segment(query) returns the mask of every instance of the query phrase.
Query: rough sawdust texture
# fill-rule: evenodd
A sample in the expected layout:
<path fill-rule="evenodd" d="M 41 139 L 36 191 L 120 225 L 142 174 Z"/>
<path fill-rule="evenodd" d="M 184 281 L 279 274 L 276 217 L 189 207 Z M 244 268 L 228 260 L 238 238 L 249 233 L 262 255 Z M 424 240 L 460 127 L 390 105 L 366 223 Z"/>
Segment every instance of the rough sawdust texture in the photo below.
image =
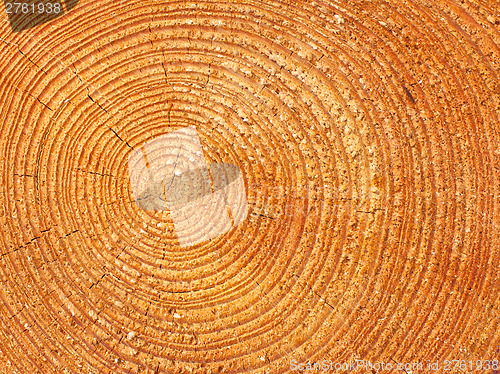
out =
<path fill-rule="evenodd" d="M 498 358 L 500 339 L 500 185 L 500 79 L 500 10 L 496 1 L 300 1 L 183 2 L 177 1 L 82 1 L 63 16 L 19 32 L 13 31 L 3 7 L 0 18 L 0 373 L 288 373 L 291 360 L 346 362 L 357 359 L 384 362 L 425 362 L 450 359 L 479 360 Z M 127 163 L 131 154 L 152 139 L 185 126 L 197 128 L 206 162 L 238 165 L 244 178 L 249 216 L 227 233 L 186 248 L 180 246 L 169 210 L 145 210 L 134 203 Z"/>

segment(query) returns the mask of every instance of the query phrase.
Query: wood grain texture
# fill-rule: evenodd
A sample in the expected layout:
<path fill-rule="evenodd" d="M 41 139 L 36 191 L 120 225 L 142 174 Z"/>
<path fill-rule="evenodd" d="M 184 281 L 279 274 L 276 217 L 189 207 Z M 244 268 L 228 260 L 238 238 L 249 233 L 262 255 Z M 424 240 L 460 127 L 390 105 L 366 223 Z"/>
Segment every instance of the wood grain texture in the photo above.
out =
<path fill-rule="evenodd" d="M 448 359 L 477 360 L 498 359 L 500 344 L 500 79 L 500 7 L 496 1 L 451 0 L 327 1 L 95 1 L 82 1 L 60 18 L 14 33 L 2 8 L 0 21 L 0 373 L 287 373 L 292 359 L 302 362 L 369 360 L 373 362 L 425 362 Z M 135 204 L 128 168 L 129 157 L 150 141 L 182 127 L 195 127 L 208 165 L 215 163 L 237 165 L 245 182 L 248 216 L 229 232 L 188 247 L 180 246 L 169 210 L 146 210 Z"/>

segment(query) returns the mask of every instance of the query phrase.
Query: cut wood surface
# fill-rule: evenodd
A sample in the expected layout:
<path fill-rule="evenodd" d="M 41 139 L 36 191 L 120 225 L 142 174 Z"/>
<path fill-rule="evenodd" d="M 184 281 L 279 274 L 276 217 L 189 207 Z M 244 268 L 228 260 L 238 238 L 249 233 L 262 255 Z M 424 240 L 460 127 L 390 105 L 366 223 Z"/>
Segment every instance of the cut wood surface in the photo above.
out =
<path fill-rule="evenodd" d="M 323 362 L 342 364 L 360 360 L 375 363 L 422 363 L 423 369 L 407 369 L 406 373 L 498 373 L 484 361 L 500 359 L 500 4 L 496 1 L 449 0 L 301 1 L 83 1 L 65 7 L 65 14 L 36 23 L 29 17 L 14 27 L 2 6 L 0 25 L 0 373 L 60 374 L 65 373 L 293 373 L 292 363 Z M 168 203 L 161 179 L 135 193 L 129 159 L 143 167 L 139 179 L 162 169 L 166 149 L 176 149 L 177 142 L 158 152 L 151 144 L 187 127 L 196 130 L 202 152 L 195 172 L 186 167 L 170 192 L 185 204 Z M 445 359 L 485 363 L 481 370 L 444 370 Z M 194 200 L 219 193 L 217 202 L 204 213 Z M 233 188 L 225 187 L 222 165 L 231 165 Z M 440 370 L 428 371 L 428 363 L 440 361 Z M 383 372 L 365 367 L 353 372 L 366 373 Z M 138 197 L 143 191 L 150 200 L 137 204 Z M 183 240 L 180 227 L 194 239 Z"/>

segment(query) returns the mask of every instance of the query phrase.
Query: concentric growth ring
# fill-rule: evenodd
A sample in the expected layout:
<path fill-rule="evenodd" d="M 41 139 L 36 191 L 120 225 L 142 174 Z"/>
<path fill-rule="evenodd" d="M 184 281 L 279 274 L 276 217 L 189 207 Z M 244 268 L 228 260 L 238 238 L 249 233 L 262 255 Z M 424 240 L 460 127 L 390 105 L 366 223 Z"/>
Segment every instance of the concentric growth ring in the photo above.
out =
<path fill-rule="evenodd" d="M 499 324 L 500 200 L 500 80 L 500 11 L 498 5 L 477 1 L 414 1 L 396 2 L 162 1 L 80 2 L 64 14 L 15 31 L 4 12 L 0 32 L 0 194 L 1 251 L 0 264 L 0 373 L 281 373 L 293 371 L 300 364 L 326 362 L 339 372 L 349 372 L 342 364 L 361 360 L 374 363 L 423 363 L 450 360 L 473 362 L 498 359 L 500 348 Z"/>

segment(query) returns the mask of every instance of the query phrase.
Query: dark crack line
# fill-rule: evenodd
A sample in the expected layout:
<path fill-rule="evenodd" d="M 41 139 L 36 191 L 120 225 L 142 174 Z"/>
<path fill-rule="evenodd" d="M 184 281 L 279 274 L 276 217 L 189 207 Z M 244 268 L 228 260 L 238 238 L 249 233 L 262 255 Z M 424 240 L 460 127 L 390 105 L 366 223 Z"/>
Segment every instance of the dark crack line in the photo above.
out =
<path fill-rule="evenodd" d="M 53 112 L 54 110 L 51 108 L 46 104 L 41 101 L 37 96 L 36 99 L 36 100 L 45 107 L 49 110 Z"/>
<path fill-rule="evenodd" d="M 251 213 L 251 215 L 258 216 L 259 216 L 270 219 L 274 220 L 275 218 L 267 216 L 268 215 L 264 215 L 259 213 Z"/>
<path fill-rule="evenodd" d="M 403 85 L 402 86 L 405 92 L 413 104 L 415 104 L 415 100 L 410 91 Z"/>
<path fill-rule="evenodd" d="M 74 63 L 72 63 L 73 70 L 71 70 L 70 66 L 66 66 L 59 58 L 56 58 L 57 62 L 65 69 L 67 69 L 75 76 L 79 79 L 81 83 L 85 85 L 87 90 L 87 95 L 90 100 L 97 105 L 105 112 L 109 115 L 108 111 L 100 104 L 96 101 L 90 96 L 90 89 L 91 85 L 87 82 L 82 79 L 78 73 L 76 67 Z M 41 71 L 47 75 L 47 73 L 24 53 L 19 47 L 16 43 L 9 42 L 1 38 L 0 37 L 0 41 L 13 46 L 17 49 L 19 53 L 27 59 Z M 125 142 L 129 148 L 133 149 L 128 142 L 123 140 L 114 130 L 110 128 L 121 141 Z M 36 99 L 49 110 L 53 111 L 53 110 L 37 98 Z M 103 99 L 106 101 L 108 99 Z M 33 95 L 30 96 L 34 97 Z"/>
<path fill-rule="evenodd" d="M 18 49 L 19 53 L 29 60 L 29 62 L 36 66 L 36 67 L 46 75 L 48 74 L 39 66 L 33 61 L 16 45 L 17 49 Z"/>
<path fill-rule="evenodd" d="M 89 88 L 87 86 L 87 95 L 90 100 L 94 103 L 102 110 L 107 114 L 109 115 L 109 112 L 98 102 L 91 97 Z M 109 126 L 106 125 L 107 128 L 112 131 L 117 138 L 121 141 L 125 143 L 129 148 L 133 149 L 133 147 L 126 141 L 122 139 L 114 129 Z"/>
<path fill-rule="evenodd" d="M 111 174 L 102 173 L 89 171 L 79 168 L 76 169 L 79 170 L 79 171 L 94 175 L 103 176 L 107 176 L 115 178 L 119 178 Z"/>
<path fill-rule="evenodd" d="M 38 239 L 42 238 L 40 237 L 42 236 L 38 236 L 33 238 L 26 243 L 17 248 L 5 253 L 0 256 L 3 257 L 18 251 L 25 248 L 29 245 L 31 244 Z"/>
<path fill-rule="evenodd" d="M 206 81 L 204 86 L 206 87 L 210 80 L 211 74 L 211 63 L 209 63 L 208 72 L 208 76 L 207 81 Z"/>
<path fill-rule="evenodd" d="M 108 126 L 107 126 L 109 130 L 111 130 L 118 139 L 126 144 L 129 148 L 133 149 L 128 142 L 123 140 L 118 134 L 115 130 Z"/>
<path fill-rule="evenodd" d="M 22 177 L 36 177 L 36 175 L 24 174 L 19 174 L 15 173 L 12 175 Z"/>
<path fill-rule="evenodd" d="M 99 284 L 99 283 L 106 275 L 107 274 L 103 274 L 97 281 L 92 284 L 89 288 L 90 289 L 94 286 Z"/>
<path fill-rule="evenodd" d="M 306 281 L 306 285 L 312 293 L 320 299 L 321 302 L 321 300 L 323 301 L 325 305 L 329 306 L 332 310 L 336 310 L 335 309 L 328 301 L 327 298 L 322 297 L 322 296 L 315 291 L 313 289 Z M 291 275 L 295 277 L 298 279 L 300 279 L 298 275 L 295 274 Z M 343 306 L 339 305 L 342 309 L 346 309 Z"/>
<path fill-rule="evenodd" d="M 108 114 L 109 114 L 107 110 L 98 102 L 91 97 L 89 88 L 87 86 L 87 97 L 94 103 L 102 110 Z"/>
<path fill-rule="evenodd" d="M 166 69 L 164 64 L 166 60 L 165 54 L 163 49 L 162 51 L 163 59 L 165 61 L 162 61 L 162 66 L 164 73 L 165 77 L 165 81 L 168 85 L 168 78 Z"/>
<path fill-rule="evenodd" d="M 79 232 L 79 230 L 75 230 L 71 232 L 66 234 L 62 237 L 60 237 L 60 239 L 68 237 L 78 232 Z"/>

